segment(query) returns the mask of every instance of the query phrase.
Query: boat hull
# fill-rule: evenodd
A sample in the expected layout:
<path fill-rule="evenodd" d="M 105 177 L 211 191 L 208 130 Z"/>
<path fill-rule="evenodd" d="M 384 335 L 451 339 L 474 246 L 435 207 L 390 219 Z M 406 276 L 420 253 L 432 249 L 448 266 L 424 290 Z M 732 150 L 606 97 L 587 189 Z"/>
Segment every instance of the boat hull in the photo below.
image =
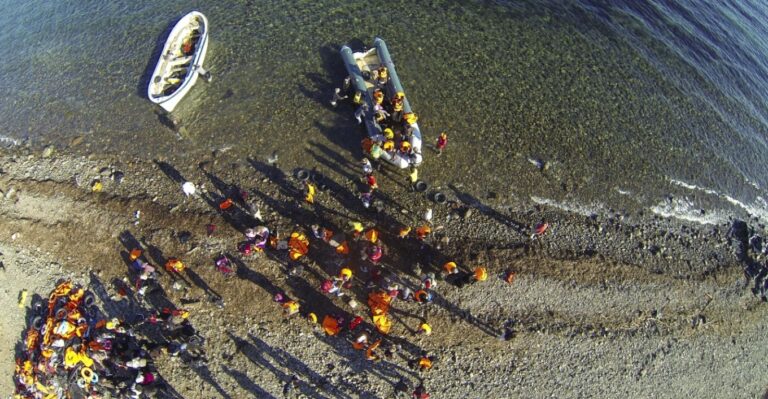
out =
<path fill-rule="evenodd" d="M 197 81 L 201 69 L 207 52 L 209 27 L 207 19 L 201 12 L 193 11 L 181 18 L 169 35 L 149 83 L 147 95 L 151 102 L 157 104 L 168 112 L 172 112 Z M 185 38 L 192 34 L 196 28 L 199 32 L 199 36 L 194 44 L 195 48 L 191 55 L 184 54 L 180 49 Z M 184 72 L 184 77 L 175 83 L 173 75 Z"/>

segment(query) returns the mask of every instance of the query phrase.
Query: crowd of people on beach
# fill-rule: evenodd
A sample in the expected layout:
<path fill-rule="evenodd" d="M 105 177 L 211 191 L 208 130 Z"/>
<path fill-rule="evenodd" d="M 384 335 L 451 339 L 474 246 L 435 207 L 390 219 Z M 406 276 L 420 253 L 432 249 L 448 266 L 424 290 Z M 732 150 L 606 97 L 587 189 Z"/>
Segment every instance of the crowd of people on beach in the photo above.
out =
<path fill-rule="evenodd" d="M 420 221 L 407 225 L 379 227 L 373 216 L 347 220 L 347 227 L 339 227 L 319 216 L 312 224 L 304 220 L 294 220 L 297 224 L 287 236 L 278 231 L 278 221 L 264 222 L 259 208 L 255 209 L 247 202 L 248 192 L 240 189 L 223 194 L 213 205 L 225 220 L 231 221 L 240 207 L 247 209 L 246 226 L 238 227 L 242 235 L 235 245 L 238 255 L 213 255 L 213 268 L 227 277 L 236 276 L 243 259 L 263 254 L 282 263 L 288 276 L 301 276 L 306 267 L 319 264 L 325 274 L 316 288 L 330 301 L 325 304 L 305 300 L 299 292 L 293 297 L 283 290 L 270 294 L 285 318 L 306 320 L 316 331 L 352 348 L 373 365 L 378 362 L 403 362 L 420 377 L 414 388 L 403 375 L 394 387 L 396 395 L 405 394 L 418 399 L 429 399 L 424 376 L 439 360 L 438 354 L 392 335 L 393 329 L 410 331 L 414 336 L 429 337 L 434 333 L 434 325 L 423 316 L 414 324 L 397 327 L 391 312 L 398 303 L 413 303 L 423 307 L 431 306 L 442 280 L 459 288 L 489 279 L 488 270 L 484 266 L 464 267 L 451 260 L 438 264 L 396 265 L 391 247 L 417 248 L 420 253 L 429 248 L 433 232 L 432 209 L 427 209 Z M 104 393 L 135 398 L 160 396 L 167 387 L 158 374 L 153 359 L 163 353 L 178 357 L 194 367 L 205 366 L 204 339 L 189 322 L 190 311 L 174 306 L 160 306 L 149 298 L 161 294 L 164 303 L 171 303 L 160 280 L 158 262 L 172 281 L 171 289 L 177 289 L 190 269 L 181 257 L 149 258 L 137 240 L 128 240 L 125 244 L 129 275 L 118 289 L 117 300 L 131 298 L 140 316 L 135 320 L 118 317 L 107 318 L 95 309 L 92 298 L 83 303 L 78 297 L 87 291 L 68 282 L 60 284 L 51 295 L 45 322 L 35 321 L 29 328 L 25 355 L 19 359 L 16 380 L 18 398 L 37 398 L 71 388 L 61 379 L 75 373 L 80 376 L 76 385 L 84 397 Z M 359 198 L 364 210 L 382 211 L 377 206 L 377 194 L 381 189 L 379 156 L 384 152 L 413 159 L 416 155 L 410 144 L 413 124 L 419 119 L 414 112 L 403 113 L 404 93 L 397 93 L 385 102 L 383 87 L 388 80 L 386 67 L 381 67 L 370 77 L 378 86 L 373 92 L 375 122 L 384 128 L 380 137 L 366 137 L 362 142 L 363 157 L 360 163 Z M 311 209 L 320 205 L 321 191 L 317 182 L 305 171 L 297 176 L 304 190 L 295 202 Z M 351 95 L 356 117 L 361 121 L 369 110 L 357 92 Z M 435 141 L 434 148 L 438 157 L 444 153 L 448 140 L 447 132 L 441 132 Z M 413 162 L 406 177 L 415 191 L 419 179 L 418 162 Z M 181 189 L 186 197 L 202 195 L 192 182 L 183 182 Z M 509 283 L 514 282 L 515 274 L 510 270 L 502 278 Z M 212 302 L 224 307 L 223 299 L 212 293 Z M 333 103 L 349 98 L 337 90 Z M 210 223 L 205 229 L 209 236 L 215 232 L 216 226 Z M 362 313 L 359 301 L 365 301 L 369 309 Z M 385 244 L 384 240 L 395 240 L 395 245 Z"/>

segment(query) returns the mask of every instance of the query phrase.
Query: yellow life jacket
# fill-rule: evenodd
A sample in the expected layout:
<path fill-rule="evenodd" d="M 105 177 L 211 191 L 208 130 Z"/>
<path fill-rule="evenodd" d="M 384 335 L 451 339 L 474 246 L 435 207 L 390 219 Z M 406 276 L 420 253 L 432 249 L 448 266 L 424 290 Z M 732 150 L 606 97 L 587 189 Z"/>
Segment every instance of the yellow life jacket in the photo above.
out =
<path fill-rule="evenodd" d="M 347 268 L 342 268 L 340 272 L 339 277 L 344 280 L 348 280 L 352 278 L 353 273 L 352 273 L 351 269 Z"/>

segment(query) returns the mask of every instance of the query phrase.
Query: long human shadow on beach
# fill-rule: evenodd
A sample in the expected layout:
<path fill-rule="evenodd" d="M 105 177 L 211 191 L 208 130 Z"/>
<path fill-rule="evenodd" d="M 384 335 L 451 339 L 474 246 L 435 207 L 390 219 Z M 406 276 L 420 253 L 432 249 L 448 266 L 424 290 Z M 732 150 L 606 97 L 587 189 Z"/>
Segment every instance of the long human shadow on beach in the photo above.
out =
<path fill-rule="evenodd" d="M 207 366 L 203 366 L 201 367 L 191 367 L 194 372 L 198 374 L 203 380 L 214 388 L 223 398 L 227 399 L 231 399 L 231 397 L 221 386 L 215 378 Z"/>
<path fill-rule="evenodd" d="M 238 351 L 256 365 L 269 371 L 282 382 L 290 381 L 291 375 L 281 370 L 277 365 L 289 368 L 294 375 L 301 376 L 296 382 L 296 389 L 308 398 L 327 399 L 336 398 L 349 399 L 353 398 L 340 389 L 330 384 L 328 380 L 309 367 L 299 359 L 282 349 L 273 347 L 249 332 L 247 340 L 228 332 L 226 333 L 234 343 Z M 305 380 L 311 381 L 315 385 L 328 392 L 331 396 L 326 396 L 320 393 Z"/>
<path fill-rule="evenodd" d="M 185 273 L 196 286 L 203 290 L 208 297 L 209 301 L 215 303 L 219 303 L 223 299 L 221 295 L 216 291 L 212 289 L 204 279 L 196 272 L 190 268 L 186 268 Z"/>
<path fill-rule="evenodd" d="M 524 236 L 526 235 L 527 227 L 502 214 L 491 207 L 486 205 L 475 197 L 468 193 L 462 191 L 452 184 L 447 185 L 454 193 L 457 198 L 464 204 L 495 220 L 499 223 L 505 226 L 510 227 L 520 234 Z"/>
<path fill-rule="evenodd" d="M 494 326 L 489 323 L 483 321 L 471 314 L 470 310 L 462 309 L 446 299 L 441 295 L 433 291 L 433 298 L 432 305 L 442 307 L 450 313 L 458 317 L 492 337 L 497 337 L 501 334 L 501 330 L 497 330 Z"/>
<path fill-rule="evenodd" d="M 276 399 L 276 397 L 272 395 L 250 379 L 247 374 L 235 369 L 230 368 L 225 365 L 221 368 L 225 371 L 224 372 L 230 375 L 243 389 L 252 394 L 256 397 L 260 399 Z"/>
<path fill-rule="evenodd" d="M 224 255 L 236 266 L 236 274 L 239 278 L 247 280 L 255 284 L 263 289 L 273 297 L 278 293 L 282 291 L 279 287 L 273 284 L 271 280 L 259 272 L 251 269 L 237 256 L 228 253 Z"/>
<path fill-rule="evenodd" d="M 237 185 L 226 183 L 217 176 L 201 167 L 202 172 L 214 186 L 218 192 L 208 191 L 200 194 L 202 199 L 221 216 L 224 221 L 237 230 L 242 233 L 249 228 L 258 225 L 258 221 L 254 217 L 249 205 L 245 200 L 241 191 Z M 231 204 L 228 208 L 222 209 L 221 203 L 228 199 L 232 200 Z"/>
<path fill-rule="evenodd" d="M 344 168 L 351 169 L 347 164 L 342 155 L 335 151 L 319 143 L 310 142 L 322 155 L 311 149 L 306 150 L 317 162 L 335 171 L 355 184 L 358 188 L 358 192 L 362 192 L 366 187 L 361 181 L 361 175 L 356 177 L 352 174 L 345 171 Z M 359 198 L 344 187 L 335 183 L 331 178 L 324 178 L 329 190 L 341 205 L 350 211 L 360 214 L 371 213 L 372 218 L 373 217 L 385 220 L 387 224 L 393 226 L 397 224 L 393 218 L 388 218 L 386 213 L 373 214 L 371 209 L 364 208 Z M 374 193 L 374 199 L 386 204 L 385 208 L 395 208 L 400 209 L 404 207 L 389 195 L 377 189 Z"/>
<path fill-rule="evenodd" d="M 398 380 L 401 376 L 398 370 L 406 374 L 416 374 L 410 370 L 386 361 L 372 362 L 364 358 L 363 352 L 352 349 L 351 343 L 356 333 L 362 331 L 370 331 L 370 343 L 378 337 L 392 345 L 399 347 L 413 358 L 422 352 L 422 348 L 406 339 L 390 335 L 385 335 L 378 333 L 376 328 L 365 315 L 363 322 L 352 331 L 345 328 L 339 336 L 329 336 L 323 333 L 316 334 L 318 338 L 332 348 L 340 357 L 344 358 L 358 370 L 364 370 L 392 383 Z M 312 287 L 304 277 L 294 277 L 286 281 L 293 291 L 302 293 L 301 300 L 307 305 L 311 305 L 312 309 L 304 310 L 307 312 L 311 311 L 320 315 L 329 314 L 342 316 L 348 323 L 357 312 L 343 309 L 327 296 L 319 292 L 316 288 Z M 357 287 L 350 292 L 360 304 L 367 302 L 367 291 L 361 287 Z"/>
<path fill-rule="evenodd" d="M 317 161 L 322 163 L 332 170 L 338 173 L 351 181 L 359 180 L 359 178 L 362 174 L 362 167 L 356 167 L 338 152 L 319 142 L 313 140 L 308 142 L 313 148 L 307 150 Z M 316 153 L 315 150 L 320 152 L 321 154 Z"/>
<path fill-rule="evenodd" d="M 130 251 L 137 249 L 143 249 L 142 245 L 133 235 L 129 230 L 125 230 L 119 235 L 119 240 L 125 248 L 120 254 L 127 268 L 127 274 L 132 281 L 136 279 L 138 273 L 132 269 L 132 262 L 129 256 Z M 170 309 L 176 309 L 175 305 L 169 300 L 165 291 L 159 281 L 155 281 L 144 297 L 145 301 L 154 309 L 159 311 L 165 308 Z M 154 265 L 164 264 L 165 258 L 159 248 L 149 245 L 146 251 Z M 155 266 L 158 277 L 163 274 L 161 271 L 162 267 Z M 142 255 L 139 259 L 151 260 Z M 132 293 L 131 300 L 135 302 Z M 176 276 L 171 276 L 172 279 Z"/>
<path fill-rule="evenodd" d="M 170 164 L 164 161 L 154 160 L 153 161 L 158 167 L 168 178 L 177 183 L 182 184 L 186 181 L 182 174 Z"/>
<path fill-rule="evenodd" d="M 278 167 L 250 157 L 246 159 L 250 165 L 257 171 L 272 181 L 283 195 L 290 197 L 294 197 L 299 195 L 300 191 L 289 179 L 288 175 L 286 175 L 284 171 Z"/>

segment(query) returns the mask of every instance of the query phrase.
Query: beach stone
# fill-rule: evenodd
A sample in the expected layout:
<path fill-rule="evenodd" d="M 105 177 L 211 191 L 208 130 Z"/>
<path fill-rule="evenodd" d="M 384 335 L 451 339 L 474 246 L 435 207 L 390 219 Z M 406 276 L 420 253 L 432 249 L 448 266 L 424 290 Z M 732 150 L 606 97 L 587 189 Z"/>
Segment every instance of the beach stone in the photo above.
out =
<path fill-rule="evenodd" d="M 84 136 L 77 136 L 70 141 L 70 146 L 72 147 L 80 145 L 83 141 L 84 140 Z"/>
<path fill-rule="evenodd" d="M 55 152 L 55 147 L 51 145 L 49 145 L 44 148 L 42 152 L 42 157 L 45 158 L 51 158 Z"/>

